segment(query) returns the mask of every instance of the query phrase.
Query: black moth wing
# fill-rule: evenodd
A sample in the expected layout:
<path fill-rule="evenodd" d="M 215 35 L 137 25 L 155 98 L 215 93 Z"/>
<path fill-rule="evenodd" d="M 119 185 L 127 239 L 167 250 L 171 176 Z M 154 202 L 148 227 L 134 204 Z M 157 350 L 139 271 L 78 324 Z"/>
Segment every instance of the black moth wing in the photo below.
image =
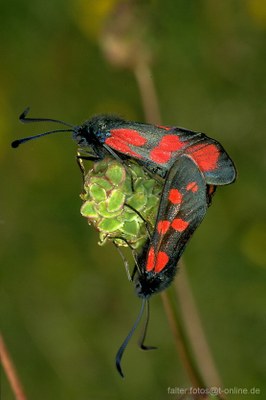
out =
<path fill-rule="evenodd" d="M 128 121 L 114 115 L 97 115 L 79 126 L 75 127 L 73 134 L 73 138 L 83 150 L 91 151 L 101 159 L 108 153 L 114 156 L 114 154 L 122 159 L 127 158 L 135 158 L 139 164 L 143 165 L 153 173 L 155 168 L 157 175 L 165 177 L 173 160 L 167 162 L 159 163 L 151 157 L 152 151 L 158 147 L 163 139 L 169 134 L 172 136 L 180 137 L 185 146 L 190 145 L 198 140 L 199 133 L 190 131 L 182 128 L 170 127 L 164 127 L 140 122 Z"/>
<path fill-rule="evenodd" d="M 72 132 L 72 136 L 78 145 L 78 160 L 86 159 L 94 161 L 100 160 L 108 155 L 122 162 L 132 158 L 145 167 L 147 171 L 160 177 L 165 178 L 171 167 L 182 154 L 187 154 L 192 157 L 203 174 L 208 185 L 225 185 L 233 182 L 237 176 L 234 164 L 220 143 L 200 132 L 194 132 L 181 127 L 163 126 L 154 125 L 125 120 L 114 115 L 101 115 L 95 116 L 80 125 L 75 126 L 59 120 L 43 118 L 30 118 L 26 117 L 30 109 L 26 109 L 20 117 L 21 122 L 54 122 L 69 127 L 69 129 L 56 129 L 14 141 L 11 147 L 17 147 L 21 144 L 36 138 L 58 132 Z"/>
<path fill-rule="evenodd" d="M 178 158 L 169 171 L 164 187 L 159 207 L 155 228 L 152 237 L 147 243 L 138 259 L 138 267 L 139 271 L 135 281 L 137 293 L 141 297 L 147 297 L 166 288 L 172 281 L 175 275 L 178 262 L 190 238 L 205 216 L 209 204 L 208 193 L 208 188 L 203 175 L 192 158 L 187 155 L 183 155 Z"/>
<path fill-rule="evenodd" d="M 151 245 L 154 245 L 155 252 L 164 251 L 169 255 L 174 255 L 176 262 L 180 257 L 188 240 L 205 216 L 208 207 L 207 194 L 207 187 L 203 175 L 193 160 L 189 156 L 183 155 L 178 159 L 169 172 L 164 189 L 158 213 L 154 235 L 151 241 Z M 180 203 L 174 203 L 169 200 L 172 190 L 177 190 L 181 193 L 182 199 Z M 162 221 L 166 221 L 170 222 L 170 229 L 164 234 L 159 233 L 158 225 Z M 177 229 L 174 229 L 174 222 L 177 221 Z M 183 222 L 187 222 L 187 227 Z M 167 204 L 166 208 L 163 204 Z"/>
<path fill-rule="evenodd" d="M 191 155 L 201 171 L 204 175 L 207 184 L 220 185 L 228 184 L 234 181 L 236 174 L 235 168 L 232 161 L 220 143 L 201 132 L 196 132 L 180 127 L 160 126 L 124 120 L 118 117 L 102 115 L 94 117 L 76 129 L 74 133 L 74 137 L 80 146 L 92 148 L 99 158 L 103 157 L 107 152 L 116 158 L 134 158 L 150 172 L 165 178 L 169 170 L 178 158 L 183 154 Z"/>

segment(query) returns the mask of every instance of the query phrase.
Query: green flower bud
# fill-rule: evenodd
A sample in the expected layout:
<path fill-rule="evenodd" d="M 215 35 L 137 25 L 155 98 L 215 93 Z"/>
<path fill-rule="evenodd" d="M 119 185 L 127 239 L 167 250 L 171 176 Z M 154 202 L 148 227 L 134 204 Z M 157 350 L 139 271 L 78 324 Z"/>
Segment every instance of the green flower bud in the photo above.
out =
<path fill-rule="evenodd" d="M 103 244 L 108 240 L 112 240 L 119 246 L 130 246 L 136 249 L 140 248 L 145 242 L 147 238 L 147 228 L 145 222 L 153 229 L 158 209 L 159 199 L 163 184 L 151 178 L 136 162 L 132 161 L 126 166 L 114 159 L 106 158 L 102 160 L 94 163 L 93 168 L 88 171 L 85 177 L 84 187 L 84 191 L 81 195 L 83 202 L 81 209 L 81 214 L 87 218 L 89 224 L 95 226 L 99 233 L 99 244 Z"/>

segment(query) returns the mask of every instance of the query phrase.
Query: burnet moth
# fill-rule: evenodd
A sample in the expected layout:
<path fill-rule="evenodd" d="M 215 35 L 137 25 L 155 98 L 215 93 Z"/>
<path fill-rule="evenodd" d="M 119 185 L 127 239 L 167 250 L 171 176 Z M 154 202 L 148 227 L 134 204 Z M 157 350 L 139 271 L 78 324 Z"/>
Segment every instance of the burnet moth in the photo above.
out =
<path fill-rule="evenodd" d="M 177 268 L 177 264 L 189 239 L 204 218 L 216 186 L 231 184 L 236 179 L 236 172 L 233 162 L 220 143 L 200 132 L 195 132 L 179 127 L 163 126 L 127 121 L 116 116 L 108 115 L 95 116 L 81 125 L 75 126 L 55 119 L 37 118 L 28 118 L 29 107 L 20 115 L 20 121 L 24 123 L 31 122 L 52 122 L 64 125 L 66 129 L 57 129 L 26 138 L 16 140 L 11 144 L 14 148 L 27 141 L 58 132 L 71 132 L 73 138 L 78 144 L 78 158 L 98 161 L 110 156 L 117 160 L 126 164 L 128 160 L 133 159 L 150 174 L 165 180 L 154 230 L 140 254 L 136 256 L 136 264 L 133 274 L 136 290 L 139 297 L 143 299 L 141 309 L 134 325 L 119 350 L 116 357 L 116 366 L 122 377 L 121 358 L 126 346 L 137 326 L 141 318 L 150 296 L 167 288 L 174 278 Z M 144 343 L 146 328 L 140 345 L 145 349 Z"/>
<path fill-rule="evenodd" d="M 165 178 L 168 171 L 182 153 L 188 154 L 195 162 L 203 174 L 207 184 L 218 185 L 224 185 L 232 183 L 235 179 L 236 175 L 234 164 L 219 142 L 199 132 L 195 132 L 179 127 L 158 126 L 130 121 L 126 121 L 116 116 L 103 115 L 95 116 L 81 125 L 75 126 L 59 120 L 40 118 L 28 118 L 29 107 L 20 115 L 20 121 L 24 123 L 31 122 L 52 122 L 61 124 L 70 128 L 68 129 L 57 129 L 34 136 L 16 140 L 12 142 L 12 147 L 17 147 L 26 141 L 53 133 L 60 132 L 72 132 L 72 137 L 77 143 L 80 150 L 84 152 L 86 158 L 94 161 L 103 159 L 106 155 L 111 156 L 119 160 L 124 159 L 134 159 L 152 173 Z"/>
<path fill-rule="evenodd" d="M 133 275 L 134 282 L 137 295 L 142 299 L 142 306 L 137 321 L 126 338 L 118 351 L 116 358 L 116 366 L 121 376 L 124 376 L 121 367 L 121 359 L 125 349 L 145 309 L 145 303 L 148 307 L 149 299 L 152 295 L 165 289 L 170 285 L 174 278 L 177 270 L 177 264 L 190 238 L 203 219 L 211 202 L 211 197 L 214 191 L 213 188 L 206 184 L 204 177 L 195 162 L 190 156 L 183 154 L 176 161 L 170 169 L 163 189 L 155 227 L 152 237 L 148 239 L 141 253 L 136 258 L 136 263 Z M 147 321 L 143 336 L 140 342 L 140 347 L 146 349 L 144 343 L 147 325 Z"/>

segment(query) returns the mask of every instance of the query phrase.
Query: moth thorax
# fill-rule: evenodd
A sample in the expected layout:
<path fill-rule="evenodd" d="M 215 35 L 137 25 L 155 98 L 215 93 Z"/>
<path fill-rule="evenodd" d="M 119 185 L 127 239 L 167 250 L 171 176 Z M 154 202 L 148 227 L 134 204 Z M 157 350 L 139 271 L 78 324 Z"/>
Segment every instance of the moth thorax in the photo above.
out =
<path fill-rule="evenodd" d="M 177 270 L 177 266 L 175 264 L 170 267 L 160 272 L 145 271 L 137 276 L 134 282 L 137 295 L 141 298 L 148 298 L 152 295 L 162 291 L 166 289 L 170 285 L 174 278 Z"/>
<path fill-rule="evenodd" d="M 152 272 L 145 272 L 142 274 L 137 276 L 134 283 L 135 283 L 135 288 L 137 295 L 141 298 L 145 298 L 147 299 L 152 295 L 159 291 L 160 291 L 161 280 L 157 273 L 156 274 Z"/>

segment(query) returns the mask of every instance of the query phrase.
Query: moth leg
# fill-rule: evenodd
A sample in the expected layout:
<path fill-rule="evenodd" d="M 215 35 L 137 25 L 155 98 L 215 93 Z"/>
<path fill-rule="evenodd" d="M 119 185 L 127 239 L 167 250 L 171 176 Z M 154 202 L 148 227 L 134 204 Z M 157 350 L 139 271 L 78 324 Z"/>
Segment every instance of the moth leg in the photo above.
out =
<path fill-rule="evenodd" d="M 136 213 L 141 219 L 144 223 L 147 231 L 147 233 L 149 237 L 150 240 L 151 238 L 151 227 L 150 225 L 140 213 L 140 212 L 136 210 L 136 209 L 129 205 L 130 204 L 125 203 L 124 205 L 126 206 Z"/>
<path fill-rule="evenodd" d="M 137 263 L 135 263 L 131 276 L 131 281 L 133 282 L 136 272 L 140 270 L 139 269 L 137 265 Z M 134 258 L 135 260 L 135 257 Z"/>
<path fill-rule="evenodd" d="M 134 272 L 135 267 L 134 267 L 132 275 L 129 270 L 129 263 L 120 248 L 115 242 L 114 240 L 113 241 L 113 243 L 120 255 L 123 261 L 125 268 L 129 281 L 133 282 L 131 281 L 133 280 L 132 277 L 133 277 L 135 273 Z M 135 251 L 131 245 L 125 238 L 121 237 L 114 237 L 111 239 L 117 239 L 124 241 L 130 249 L 131 249 L 133 258 L 136 264 L 136 260 Z"/>
<path fill-rule="evenodd" d="M 81 157 L 79 153 L 76 156 L 76 161 L 80 170 L 80 171 L 82 175 L 82 179 L 84 185 L 85 182 L 85 168 L 83 162 L 83 160 L 82 155 Z"/>
<path fill-rule="evenodd" d="M 108 146 L 104 144 L 103 145 L 103 146 L 109 153 L 110 154 L 118 161 L 124 166 L 128 174 L 130 175 L 131 179 L 131 188 L 134 193 L 134 186 L 133 177 L 131 172 L 127 164 L 124 159 L 120 157 Z"/>
<path fill-rule="evenodd" d="M 145 172 L 150 178 L 154 179 L 157 183 L 161 184 L 164 180 L 166 176 L 167 172 L 163 173 L 160 167 L 157 167 L 153 169 L 153 171 L 150 170 L 144 165 L 142 166 Z"/>
<path fill-rule="evenodd" d="M 84 165 L 83 160 L 94 161 L 98 161 L 100 158 L 94 155 L 89 156 L 81 155 L 81 153 L 79 152 L 77 152 L 76 159 L 78 166 L 81 172 L 82 176 L 83 186 L 85 182 L 85 169 Z"/>
<path fill-rule="evenodd" d="M 129 267 L 129 263 L 127 259 L 126 259 L 119 246 L 113 241 L 113 243 L 120 255 L 123 261 L 128 278 L 130 282 L 133 282 L 136 272 L 139 272 L 137 273 L 141 274 L 141 269 L 138 263 L 138 258 L 137 253 L 130 244 L 127 240 L 121 237 L 114 237 L 111 239 L 116 239 L 123 240 L 131 250 L 134 261 L 134 267 L 132 272 L 130 275 Z"/>
<path fill-rule="evenodd" d="M 131 276 L 129 269 L 129 263 L 127 259 L 124 255 L 119 246 L 113 241 L 113 243 L 121 257 L 124 264 L 124 265 L 129 282 L 130 281 L 132 281 Z"/>

